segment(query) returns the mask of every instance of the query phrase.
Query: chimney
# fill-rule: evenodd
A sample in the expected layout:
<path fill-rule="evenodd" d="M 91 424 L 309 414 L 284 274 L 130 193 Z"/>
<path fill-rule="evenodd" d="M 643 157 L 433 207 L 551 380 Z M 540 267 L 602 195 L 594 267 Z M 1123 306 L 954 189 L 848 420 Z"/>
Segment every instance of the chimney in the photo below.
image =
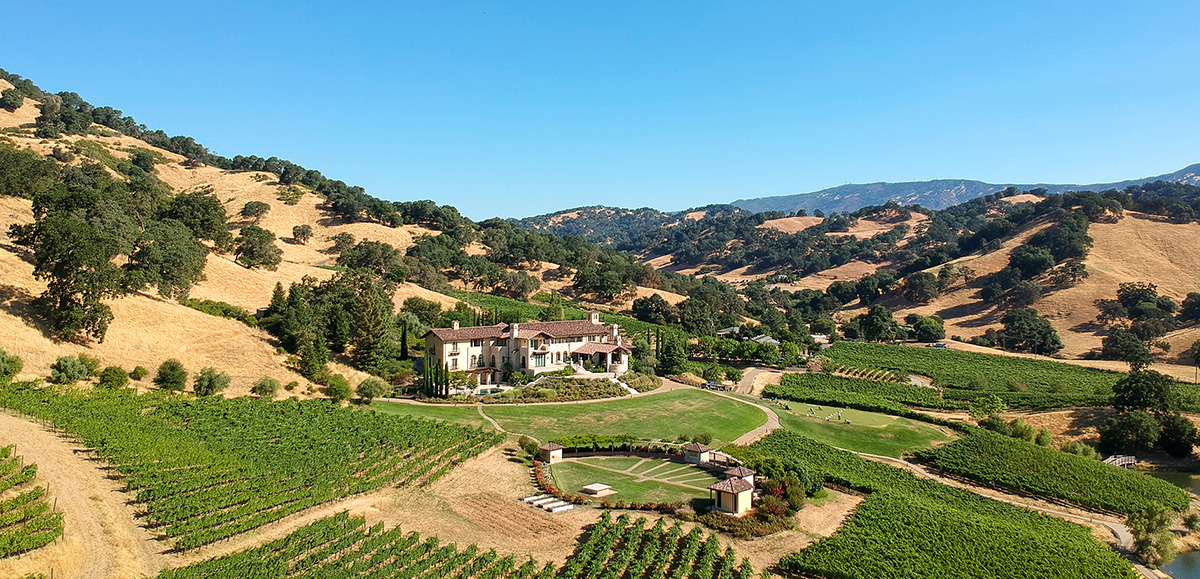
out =
<path fill-rule="evenodd" d="M 615 341 L 619 344 L 620 335 L 619 334 L 619 324 L 613 323 L 611 329 L 611 334 Z"/>
<path fill-rule="evenodd" d="M 589 321 L 593 324 L 600 324 L 600 317 L 599 312 L 595 311 L 591 311 L 588 313 L 589 317 Z"/>
<path fill-rule="evenodd" d="M 511 339 L 515 339 L 519 338 L 519 323 L 511 323 Z"/>
<path fill-rule="evenodd" d="M 451 329 L 456 330 L 460 329 L 460 324 L 458 320 L 452 320 L 451 325 Z"/>

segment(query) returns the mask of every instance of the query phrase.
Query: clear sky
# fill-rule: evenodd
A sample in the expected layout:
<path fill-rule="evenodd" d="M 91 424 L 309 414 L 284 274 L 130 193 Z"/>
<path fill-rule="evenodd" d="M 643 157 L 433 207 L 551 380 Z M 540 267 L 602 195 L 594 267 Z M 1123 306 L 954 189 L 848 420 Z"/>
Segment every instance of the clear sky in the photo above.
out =
<path fill-rule="evenodd" d="M 677 209 L 750 197 L 799 193 L 852 182 L 969 178 L 997 182 L 1102 182 L 1167 173 L 1200 160 L 1200 2 L 604 2 L 554 1 L 480 2 L 95 2 L 6 1 L 0 67 L 32 79 L 48 91 L 75 90 L 92 104 L 116 106 L 152 128 L 192 136 L 220 155 L 278 155 L 389 199 L 431 199 L 456 206 L 471 218 L 525 216 L 588 204 Z"/>

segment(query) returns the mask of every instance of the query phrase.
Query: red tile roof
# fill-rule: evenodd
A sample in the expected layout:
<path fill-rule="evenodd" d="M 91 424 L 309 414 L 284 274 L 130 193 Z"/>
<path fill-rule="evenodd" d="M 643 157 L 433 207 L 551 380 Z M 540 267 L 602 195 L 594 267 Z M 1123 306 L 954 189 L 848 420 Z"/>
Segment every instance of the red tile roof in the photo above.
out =
<path fill-rule="evenodd" d="M 755 486 L 742 478 L 730 478 L 725 480 L 715 483 L 706 488 L 710 490 L 736 494 L 747 491 L 752 490 Z"/>
<path fill-rule="evenodd" d="M 700 453 L 712 451 L 709 447 L 697 442 L 692 442 L 688 444 L 683 446 L 682 448 L 684 451 Z"/>
<path fill-rule="evenodd" d="M 605 335 L 610 332 L 609 326 L 601 324 L 594 324 L 588 320 L 567 320 L 565 321 L 539 322 L 527 322 L 519 324 L 519 337 L 523 339 L 535 338 L 541 335 L 552 338 Z M 512 325 L 503 323 L 492 326 L 463 327 L 456 330 L 451 328 L 433 328 L 426 335 L 433 334 L 444 342 L 451 341 L 464 341 L 488 338 L 508 338 L 511 334 Z"/>
<path fill-rule="evenodd" d="M 724 474 L 731 477 L 744 477 L 756 475 L 755 471 L 748 468 L 741 466 L 731 468 L 725 471 Z"/>
<path fill-rule="evenodd" d="M 628 348 L 617 344 L 594 342 L 588 342 L 573 351 L 573 354 L 587 355 L 612 353 L 618 350 L 628 352 L 632 351 Z"/>

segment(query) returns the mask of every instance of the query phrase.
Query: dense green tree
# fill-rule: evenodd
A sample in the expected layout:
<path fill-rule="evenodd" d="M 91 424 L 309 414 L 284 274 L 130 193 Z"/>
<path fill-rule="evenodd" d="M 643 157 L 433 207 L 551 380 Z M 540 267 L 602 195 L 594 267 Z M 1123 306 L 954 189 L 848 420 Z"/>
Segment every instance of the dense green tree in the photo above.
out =
<path fill-rule="evenodd" d="M 548 304 L 539 312 L 538 317 L 539 321 L 547 322 L 552 321 L 560 321 L 566 319 L 566 312 L 564 307 L 563 298 L 555 291 L 551 296 Z"/>
<path fill-rule="evenodd" d="M 1120 420 L 1109 418 L 1099 427 L 1100 437 L 1100 451 L 1106 454 L 1112 454 L 1123 451 L 1136 452 L 1147 452 L 1155 448 L 1161 434 L 1161 428 L 1159 422 L 1150 414 L 1141 410 L 1135 410 L 1128 413 Z"/>
<path fill-rule="evenodd" d="M 1032 278 L 1053 268 L 1056 263 L 1055 258 L 1050 251 L 1044 248 L 1025 245 L 1014 250 L 1010 256 L 1009 266 L 1015 268 L 1026 278 Z"/>
<path fill-rule="evenodd" d="M 1175 379 L 1152 370 L 1140 370 L 1131 372 L 1113 386 L 1113 405 L 1118 411 L 1125 412 L 1136 410 L 1145 410 L 1162 417 L 1180 410 Z"/>
<path fill-rule="evenodd" d="M 654 324 L 663 325 L 673 324 L 679 322 L 679 314 L 678 310 L 658 294 L 653 294 L 647 297 L 635 299 L 632 304 L 632 313 L 638 320 Z"/>
<path fill-rule="evenodd" d="M 1153 357 L 1149 349 L 1143 341 L 1132 332 L 1123 328 L 1118 328 L 1113 330 L 1102 340 L 1101 357 L 1105 359 L 1120 360 L 1128 363 L 1133 371 L 1141 370 L 1153 363 Z"/>
<path fill-rule="evenodd" d="M 54 185 L 61 172 L 54 162 L 46 159 L 29 149 L 18 149 L 0 142 L 0 196 L 9 196 L 27 198 L 34 198 Z"/>
<path fill-rule="evenodd" d="M 241 217 L 248 219 L 253 219 L 256 224 L 270 211 L 270 205 L 264 202 L 258 201 L 250 201 L 245 203 L 240 212 Z"/>
<path fill-rule="evenodd" d="M 1000 334 L 1000 339 L 1006 348 L 1018 351 L 1027 351 L 1037 354 L 1048 355 L 1058 352 L 1063 346 L 1060 338 L 1049 321 L 1038 315 L 1037 311 L 1032 309 L 1015 309 L 1009 311 L 1002 320 L 1004 327 Z"/>
<path fill-rule="evenodd" d="M 909 322 L 913 329 L 916 340 L 924 342 L 932 342 L 944 339 L 945 335 L 944 322 L 939 316 L 918 316 L 918 319 Z"/>
<path fill-rule="evenodd" d="M 1187 322 L 1200 320 L 1200 292 L 1190 292 L 1183 301 L 1180 310 L 1179 315 L 1180 321 Z"/>
<path fill-rule="evenodd" d="M 940 295 L 941 285 L 938 278 L 933 274 L 925 272 L 916 272 L 904 278 L 900 293 L 907 299 L 917 303 L 927 303 Z"/>
<path fill-rule="evenodd" d="M 694 335 L 703 336 L 713 335 L 716 330 L 712 307 L 702 300 L 694 298 L 689 298 L 678 304 L 677 308 L 679 321 L 684 331 Z M 661 354 L 658 361 L 663 362 Z"/>
<path fill-rule="evenodd" d="M 306 244 L 311 238 L 313 234 L 313 231 L 311 226 L 307 224 L 293 226 L 292 232 L 292 236 L 294 240 L 302 244 Z"/>
<path fill-rule="evenodd" d="M 0 348 L 0 384 L 7 382 L 14 378 L 23 368 L 23 360 L 17 355 L 8 355 Z"/>
<path fill-rule="evenodd" d="M 381 276 L 385 276 L 394 271 L 403 269 L 403 257 L 400 251 L 387 243 L 365 240 L 341 252 L 337 260 L 337 264 L 352 269 L 359 268 L 371 270 Z"/>
<path fill-rule="evenodd" d="M 194 284 L 204 280 L 204 272 L 208 250 L 194 238 L 190 229 L 181 222 L 171 219 L 151 222 L 142 233 L 126 267 L 129 274 L 126 284 L 135 289 L 142 289 L 145 285 L 156 286 L 160 295 L 170 298 L 185 298 Z"/>
<path fill-rule="evenodd" d="M 363 402 L 369 404 L 373 399 L 382 397 L 388 393 L 389 389 L 384 381 L 375 377 L 369 377 L 361 382 L 356 388 L 356 392 Z"/>
<path fill-rule="evenodd" d="M 212 241 L 220 250 L 224 251 L 233 246 L 233 239 L 227 227 L 228 216 L 222 204 L 213 194 L 203 191 L 181 193 L 172 198 L 163 213 L 163 217 L 178 220 L 191 229 L 195 238 Z"/>
<path fill-rule="evenodd" d="M 1156 503 L 1128 514 L 1125 522 L 1134 537 L 1134 553 L 1145 563 L 1156 567 L 1166 565 L 1174 560 L 1178 551 L 1171 528 L 1176 516 L 1175 511 Z"/>
<path fill-rule="evenodd" d="M 406 299 L 402 305 L 403 311 L 412 313 L 416 315 L 422 324 L 429 326 L 437 326 L 441 320 L 442 312 L 441 305 L 433 301 L 414 296 Z"/>
<path fill-rule="evenodd" d="M 247 267 L 263 267 L 273 271 L 277 269 L 282 260 L 282 250 L 276 246 L 274 242 L 275 238 L 274 234 L 267 230 L 251 225 L 242 229 L 236 241 L 235 260 Z"/>
<path fill-rule="evenodd" d="M 278 381 L 269 377 L 264 377 L 257 380 L 251 389 L 251 393 L 267 399 L 273 399 L 275 396 L 280 386 Z"/>
<path fill-rule="evenodd" d="M 330 239 L 332 243 L 331 251 L 334 253 L 341 253 L 349 249 L 355 245 L 355 239 L 353 235 L 347 232 L 341 232 L 332 236 Z"/>
<path fill-rule="evenodd" d="M 821 334 L 833 337 L 836 336 L 836 322 L 828 318 L 819 318 L 811 321 L 809 328 L 811 334 Z"/>
<path fill-rule="evenodd" d="M 1044 287 L 1035 280 L 1023 280 L 1014 284 L 1012 288 L 1007 291 L 1006 296 L 1010 305 L 1017 308 L 1027 308 L 1035 304 L 1041 298 Z"/>
<path fill-rule="evenodd" d="M 181 362 L 175 359 L 168 359 L 161 364 L 153 381 L 156 386 L 164 390 L 182 392 L 185 388 L 187 377 L 187 373 Z"/>
<path fill-rule="evenodd" d="M 335 374 L 330 377 L 324 390 L 326 395 L 332 400 L 337 403 L 341 403 L 349 399 L 353 394 L 349 383 L 345 377 L 339 374 Z"/>
<path fill-rule="evenodd" d="M 100 371 L 99 378 L 98 387 L 109 389 L 123 389 L 129 384 L 129 376 L 122 368 L 115 366 L 109 366 Z"/>
<path fill-rule="evenodd" d="M 836 300 L 839 306 L 852 302 L 859 297 L 857 287 L 855 282 L 845 281 L 836 281 L 827 288 L 826 293 L 831 297 Z"/>
<path fill-rule="evenodd" d="M 0 93 L 0 107 L 10 112 L 14 112 L 23 105 L 24 100 L 24 96 L 20 91 L 15 88 L 9 88 Z"/>
<path fill-rule="evenodd" d="M 673 333 L 669 333 L 664 336 L 663 341 L 658 350 L 657 356 L 658 364 L 658 369 L 667 375 L 678 374 L 685 372 L 687 368 L 687 358 L 685 349 L 681 339 Z"/>
<path fill-rule="evenodd" d="M 884 306 L 872 306 L 869 311 L 859 319 L 859 329 L 862 339 L 870 341 L 891 341 L 903 339 L 904 333 L 895 320 L 891 311 Z"/>
<path fill-rule="evenodd" d="M 1166 416 L 1161 419 L 1162 431 L 1158 442 L 1162 449 L 1173 457 L 1182 458 L 1190 457 L 1194 450 L 1195 445 L 1200 442 L 1200 437 L 1194 424 L 1188 419 L 1177 412 Z"/>
<path fill-rule="evenodd" d="M 221 373 L 210 367 L 204 367 L 195 377 L 193 383 L 193 389 L 197 395 L 202 397 L 215 395 L 229 386 L 231 379 L 229 375 Z"/>

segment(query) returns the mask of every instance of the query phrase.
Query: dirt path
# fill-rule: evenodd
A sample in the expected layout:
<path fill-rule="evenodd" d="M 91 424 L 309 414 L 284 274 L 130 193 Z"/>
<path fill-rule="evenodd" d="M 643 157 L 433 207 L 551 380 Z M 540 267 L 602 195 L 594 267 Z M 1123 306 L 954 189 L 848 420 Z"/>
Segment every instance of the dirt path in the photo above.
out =
<path fill-rule="evenodd" d="M 742 435 L 732 442 L 733 444 L 745 446 L 753 443 L 769 434 L 776 429 L 781 428 L 780 424 L 778 414 L 772 409 L 760 404 L 719 392 L 713 392 L 713 394 L 744 404 L 750 405 L 760 409 L 767 415 L 767 419 L 764 424 L 753 430 Z"/>
<path fill-rule="evenodd" d="M 131 496 L 120 491 L 118 482 L 108 479 L 96 463 L 73 451 L 81 447 L 44 429 L 30 419 L 0 412 L 0 445 L 15 444 L 17 453 L 38 465 L 37 484 L 48 487 L 50 500 L 64 515 L 64 536 L 57 542 L 17 559 L 0 560 L 0 577 L 18 577 L 30 572 L 43 573 L 48 577 L 53 569 L 55 577 L 91 579 L 123 579 L 155 575 L 167 565 L 168 558 L 160 553 L 168 546 L 155 540 L 149 532 L 136 524 L 134 507 L 127 504 Z"/>

